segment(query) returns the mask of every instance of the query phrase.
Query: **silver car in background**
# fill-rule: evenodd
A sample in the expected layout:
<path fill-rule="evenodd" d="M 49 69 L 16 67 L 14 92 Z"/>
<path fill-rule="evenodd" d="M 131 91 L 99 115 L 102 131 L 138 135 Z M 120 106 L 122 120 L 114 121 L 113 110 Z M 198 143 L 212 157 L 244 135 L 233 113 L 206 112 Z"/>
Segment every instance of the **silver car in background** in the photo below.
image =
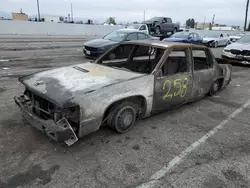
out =
<path fill-rule="evenodd" d="M 244 33 L 236 33 L 238 34 L 230 35 L 229 38 L 231 43 L 238 41 L 241 37 L 245 35 Z"/>
<path fill-rule="evenodd" d="M 202 43 L 207 46 L 210 47 L 215 47 L 215 48 L 219 46 L 226 46 L 230 44 L 229 36 L 225 33 L 213 32 L 209 32 L 211 33 L 207 33 L 203 38 L 203 39 Z"/>
<path fill-rule="evenodd" d="M 222 58 L 227 59 L 232 61 L 230 62 L 234 62 L 244 64 L 250 64 L 250 35 L 244 35 L 244 36 L 240 38 L 237 42 L 231 44 L 225 47 L 222 52 Z"/>

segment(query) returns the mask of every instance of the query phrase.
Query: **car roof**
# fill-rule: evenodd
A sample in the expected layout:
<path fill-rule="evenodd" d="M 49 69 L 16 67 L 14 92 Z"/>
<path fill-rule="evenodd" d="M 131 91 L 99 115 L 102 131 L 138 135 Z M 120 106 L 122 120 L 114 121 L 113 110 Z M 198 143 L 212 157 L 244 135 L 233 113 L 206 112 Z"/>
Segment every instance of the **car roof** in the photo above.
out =
<path fill-rule="evenodd" d="M 208 48 L 204 46 L 191 44 L 187 43 L 171 42 L 158 41 L 152 40 L 132 40 L 130 41 L 126 41 L 121 44 L 127 44 L 142 45 L 151 46 L 155 47 L 162 48 L 166 49 L 172 47 L 189 47 L 204 48 Z"/>

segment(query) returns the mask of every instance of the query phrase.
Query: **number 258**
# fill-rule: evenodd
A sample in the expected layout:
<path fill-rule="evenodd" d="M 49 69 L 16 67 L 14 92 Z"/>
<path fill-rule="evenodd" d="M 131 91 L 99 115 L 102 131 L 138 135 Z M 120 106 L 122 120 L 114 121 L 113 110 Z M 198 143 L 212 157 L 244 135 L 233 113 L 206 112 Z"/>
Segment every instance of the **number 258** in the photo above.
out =
<path fill-rule="evenodd" d="M 174 97 L 178 96 L 183 97 L 186 95 L 187 91 L 188 78 L 186 77 L 183 79 L 177 79 L 173 81 L 171 80 L 166 80 L 163 85 L 163 91 L 166 91 L 166 93 L 163 97 L 163 99 L 172 98 L 174 95 Z M 172 92 L 172 87 L 174 87 L 174 89 Z"/>

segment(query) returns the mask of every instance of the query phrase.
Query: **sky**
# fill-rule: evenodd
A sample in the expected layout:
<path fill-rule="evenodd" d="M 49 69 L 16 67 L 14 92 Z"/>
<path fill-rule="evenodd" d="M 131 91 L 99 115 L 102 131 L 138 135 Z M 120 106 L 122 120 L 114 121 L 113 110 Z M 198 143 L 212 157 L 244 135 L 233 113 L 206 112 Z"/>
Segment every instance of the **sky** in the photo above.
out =
<path fill-rule="evenodd" d="M 73 8 L 73 13 L 74 17 L 91 19 L 96 20 L 103 21 L 110 17 L 115 17 L 116 22 L 124 22 L 143 21 L 144 15 L 144 9 L 145 11 L 145 18 L 148 19 L 155 16 L 160 16 L 171 17 L 175 22 L 179 22 L 183 25 L 188 18 L 194 18 L 196 22 L 203 23 L 206 16 L 206 22 L 211 22 L 212 20 L 213 14 L 215 14 L 215 23 L 237 25 L 243 25 L 244 23 L 246 0 L 172 0 L 39 0 L 41 14 L 60 15 L 66 17 L 70 12 L 70 5 L 72 2 Z M 37 0 L 1 0 L 0 10 L 7 12 L 19 12 L 21 8 L 26 14 L 31 15 L 37 14 Z"/>

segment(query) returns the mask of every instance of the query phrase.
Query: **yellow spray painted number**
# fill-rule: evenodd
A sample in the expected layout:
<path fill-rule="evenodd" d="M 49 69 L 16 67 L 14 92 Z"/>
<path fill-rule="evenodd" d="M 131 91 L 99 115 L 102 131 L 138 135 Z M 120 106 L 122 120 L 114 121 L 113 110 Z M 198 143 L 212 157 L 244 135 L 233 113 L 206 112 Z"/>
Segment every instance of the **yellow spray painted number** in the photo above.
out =
<path fill-rule="evenodd" d="M 174 81 L 170 80 L 166 80 L 163 85 L 163 91 L 166 91 L 166 93 L 163 97 L 163 99 L 172 98 L 174 95 L 174 97 L 178 96 L 183 97 L 185 96 L 187 92 L 188 79 L 189 78 L 185 77 L 182 79 L 175 79 Z M 174 88 L 174 91 L 172 91 L 172 84 Z"/>
<path fill-rule="evenodd" d="M 166 90 L 164 89 L 168 88 L 166 93 L 163 97 L 163 99 L 170 98 L 172 98 L 173 95 L 171 93 L 171 85 L 172 85 L 170 80 L 166 80 L 163 86 L 163 90 Z"/>

